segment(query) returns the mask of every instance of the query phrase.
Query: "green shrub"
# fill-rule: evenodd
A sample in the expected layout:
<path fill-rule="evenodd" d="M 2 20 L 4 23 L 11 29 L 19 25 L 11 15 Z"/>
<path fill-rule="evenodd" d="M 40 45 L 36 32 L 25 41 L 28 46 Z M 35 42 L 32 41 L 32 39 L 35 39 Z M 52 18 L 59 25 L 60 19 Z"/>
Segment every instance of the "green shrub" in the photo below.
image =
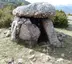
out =
<path fill-rule="evenodd" d="M 0 27 L 9 27 L 12 20 L 11 21 L 12 17 L 12 16 L 8 14 L 7 16 L 6 14 L 3 18 L 2 16 L 0 22 L 1 26 Z"/>
<path fill-rule="evenodd" d="M 68 27 L 68 22 L 67 17 L 65 13 L 65 11 L 64 13 L 61 9 L 61 11 L 57 10 L 56 12 L 56 16 L 54 18 L 54 22 L 53 22 L 55 27 L 64 28 Z"/>
<path fill-rule="evenodd" d="M 5 8 L 0 9 L 0 28 L 5 27 L 9 27 L 11 22 L 12 22 L 13 14 L 12 16 L 12 11 L 14 8 L 15 7 L 9 5 L 7 6 L 3 7 Z"/>

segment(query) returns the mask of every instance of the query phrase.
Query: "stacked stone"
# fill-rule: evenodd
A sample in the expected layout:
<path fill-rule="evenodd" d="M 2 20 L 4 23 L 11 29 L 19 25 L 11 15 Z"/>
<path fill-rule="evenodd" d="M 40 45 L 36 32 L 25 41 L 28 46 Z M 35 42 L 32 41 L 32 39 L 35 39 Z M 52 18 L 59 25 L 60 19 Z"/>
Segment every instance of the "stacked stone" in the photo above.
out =
<path fill-rule="evenodd" d="M 39 22 L 42 22 L 44 28 L 46 32 L 48 38 L 51 45 L 53 45 L 57 47 L 60 47 L 61 45 L 60 41 L 58 39 L 55 31 L 54 28 L 51 18 L 55 15 L 55 10 L 54 6 L 53 6 L 50 4 L 43 2 L 41 3 L 35 3 L 27 5 L 17 7 L 17 8 L 13 10 L 13 14 L 15 17 L 13 23 L 12 21 L 11 33 L 12 31 L 11 35 L 11 39 L 13 40 L 17 40 L 19 38 L 23 40 L 28 40 L 35 44 L 37 42 L 41 32 L 38 26 L 32 23 L 30 19 L 31 18 L 39 19 L 37 18 L 43 19 Z M 30 44 L 31 46 L 31 43 Z"/>

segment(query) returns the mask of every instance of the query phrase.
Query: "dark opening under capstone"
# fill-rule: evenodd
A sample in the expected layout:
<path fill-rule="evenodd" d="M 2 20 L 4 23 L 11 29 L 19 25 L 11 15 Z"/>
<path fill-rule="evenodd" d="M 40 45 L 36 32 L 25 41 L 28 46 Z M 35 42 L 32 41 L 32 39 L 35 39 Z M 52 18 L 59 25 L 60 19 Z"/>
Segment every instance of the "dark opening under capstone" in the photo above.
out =
<path fill-rule="evenodd" d="M 48 40 L 48 38 L 45 30 L 43 26 L 42 20 L 45 20 L 42 18 L 35 18 L 31 17 L 30 19 L 33 24 L 34 24 L 39 28 L 41 33 L 39 39 L 38 38 L 38 43 L 41 42 L 47 42 Z"/>

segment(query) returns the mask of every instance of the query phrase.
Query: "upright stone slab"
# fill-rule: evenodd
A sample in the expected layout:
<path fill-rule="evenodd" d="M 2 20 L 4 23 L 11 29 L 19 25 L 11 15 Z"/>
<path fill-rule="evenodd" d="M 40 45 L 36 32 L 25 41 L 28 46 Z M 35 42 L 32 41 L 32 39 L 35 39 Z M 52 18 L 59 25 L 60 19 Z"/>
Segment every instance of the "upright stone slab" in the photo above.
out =
<path fill-rule="evenodd" d="M 40 31 L 38 27 L 30 22 L 29 18 L 25 23 L 22 24 L 20 29 L 19 38 L 23 39 L 24 40 L 32 40 L 35 41 L 33 40 L 37 41 L 39 37 L 40 33 Z"/>
<path fill-rule="evenodd" d="M 43 25 L 47 34 L 51 45 L 53 45 L 57 47 L 61 47 L 62 45 L 60 41 L 58 40 L 57 35 L 54 29 L 53 23 L 50 19 L 46 19 L 44 20 L 43 21 Z"/>
<path fill-rule="evenodd" d="M 35 25 L 31 23 L 30 19 L 26 18 L 21 18 L 15 17 L 14 21 L 12 22 L 11 33 L 12 31 L 11 36 L 11 40 L 16 41 L 19 39 L 27 41 L 31 41 L 29 43 L 30 48 L 31 47 L 36 44 L 37 41 L 40 35 L 40 31 L 38 27 Z"/>
<path fill-rule="evenodd" d="M 20 17 L 15 17 L 15 18 L 11 25 L 11 39 L 12 41 L 16 41 L 16 37 L 17 29 L 19 18 Z"/>

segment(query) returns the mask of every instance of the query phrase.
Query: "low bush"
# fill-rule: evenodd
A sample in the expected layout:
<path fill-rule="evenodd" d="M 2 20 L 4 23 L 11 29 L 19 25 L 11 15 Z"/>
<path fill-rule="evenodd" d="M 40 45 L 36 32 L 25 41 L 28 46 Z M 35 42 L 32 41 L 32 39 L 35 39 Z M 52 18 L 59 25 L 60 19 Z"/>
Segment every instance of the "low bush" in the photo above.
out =
<path fill-rule="evenodd" d="M 13 14 L 12 16 L 12 11 L 14 8 L 15 7 L 9 5 L 7 6 L 3 7 L 5 8 L 0 9 L 0 28 L 5 27 L 10 27 L 10 23 L 12 22 Z"/>
<path fill-rule="evenodd" d="M 68 22 L 67 17 L 64 11 L 60 10 L 62 11 L 57 10 L 56 12 L 56 16 L 54 18 L 54 22 L 53 22 L 55 27 L 64 28 L 68 27 Z"/>

